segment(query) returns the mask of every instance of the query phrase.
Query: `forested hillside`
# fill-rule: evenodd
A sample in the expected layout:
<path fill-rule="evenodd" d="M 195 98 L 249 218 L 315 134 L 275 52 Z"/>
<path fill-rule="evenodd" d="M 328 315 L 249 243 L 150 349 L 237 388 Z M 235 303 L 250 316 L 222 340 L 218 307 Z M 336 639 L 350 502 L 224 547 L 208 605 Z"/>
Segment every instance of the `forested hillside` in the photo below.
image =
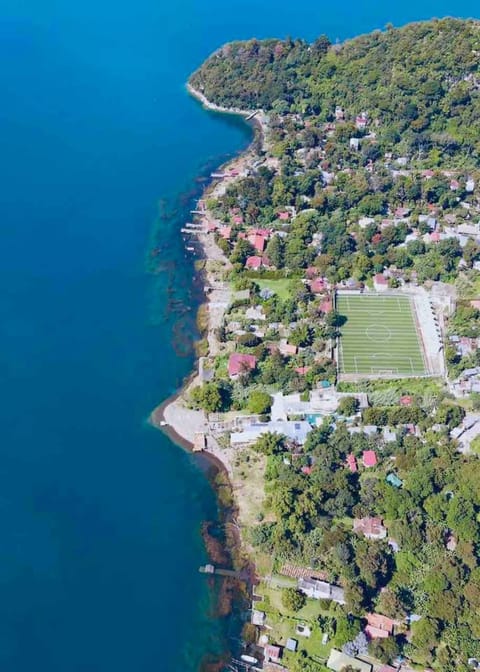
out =
<path fill-rule="evenodd" d="M 480 151 L 480 80 L 478 74 L 480 47 L 479 23 L 472 21 L 444 19 L 423 23 L 412 24 L 400 29 L 388 29 L 384 32 L 377 31 L 332 47 L 324 35 L 311 44 L 301 40 L 252 40 L 228 44 L 211 56 L 191 78 L 191 84 L 206 95 L 212 102 L 226 106 L 237 106 L 248 109 L 261 108 L 281 113 L 300 113 L 317 117 L 321 121 L 333 120 L 336 106 L 346 109 L 351 120 L 364 111 L 378 123 L 378 140 L 393 147 L 401 140 L 412 146 L 421 144 L 437 146 L 448 154 L 455 154 L 461 151 L 478 155 Z"/>

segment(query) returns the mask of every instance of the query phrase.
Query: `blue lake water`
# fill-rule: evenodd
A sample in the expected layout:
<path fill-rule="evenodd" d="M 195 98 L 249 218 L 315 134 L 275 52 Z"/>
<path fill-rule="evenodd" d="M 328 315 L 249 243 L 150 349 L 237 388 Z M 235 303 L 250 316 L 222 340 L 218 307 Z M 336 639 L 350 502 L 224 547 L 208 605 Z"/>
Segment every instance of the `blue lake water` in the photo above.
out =
<path fill-rule="evenodd" d="M 199 530 L 202 521 L 216 517 L 215 495 L 195 461 L 144 422 L 152 408 L 175 389 L 191 367 L 193 357 L 179 357 L 172 344 L 179 315 L 166 310 L 172 291 L 185 304 L 194 304 L 192 263 L 185 259 L 176 219 L 164 224 L 160 237 L 162 271 L 154 277 L 146 272 L 145 261 L 160 198 L 173 200 L 195 186 L 196 175 L 247 145 L 251 133 L 243 123 L 206 113 L 185 94 L 184 83 L 188 75 L 217 45 L 234 38 L 294 35 L 312 39 L 324 31 L 333 41 L 385 25 L 442 15 L 479 16 L 473 0 L 399 3 L 393 7 L 374 2 L 329 4 L 308 0 L 225 3 L 218 0 L 138 1 L 131 3 L 54 0 L 3 0 L 0 6 L 0 588 L 0 669 L 4 672 L 48 671 L 193 672 L 206 652 L 222 650 L 225 624 L 211 618 L 211 595 L 197 568 L 205 558 Z M 187 340 L 195 334 L 188 319 L 180 328 Z"/>

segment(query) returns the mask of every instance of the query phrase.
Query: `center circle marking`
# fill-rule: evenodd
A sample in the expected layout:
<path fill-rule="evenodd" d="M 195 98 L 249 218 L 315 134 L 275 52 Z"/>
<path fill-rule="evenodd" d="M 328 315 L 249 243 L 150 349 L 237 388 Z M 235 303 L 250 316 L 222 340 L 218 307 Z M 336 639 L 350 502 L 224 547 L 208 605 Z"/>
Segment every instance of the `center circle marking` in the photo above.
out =
<path fill-rule="evenodd" d="M 366 328 L 366 334 L 367 338 L 373 342 L 384 342 L 390 340 L 392 336 L 391 332 L 389 328 L 383 325 L 371 325 Z"/>

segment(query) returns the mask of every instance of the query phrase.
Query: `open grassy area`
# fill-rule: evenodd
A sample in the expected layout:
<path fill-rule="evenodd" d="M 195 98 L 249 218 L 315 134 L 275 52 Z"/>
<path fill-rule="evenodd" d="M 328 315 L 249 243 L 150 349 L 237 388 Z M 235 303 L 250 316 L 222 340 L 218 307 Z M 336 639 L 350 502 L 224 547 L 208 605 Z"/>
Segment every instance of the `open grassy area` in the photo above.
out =
<path fill-rule="evenodd" d="M 284 300 L 291 297 L 291 293 L 292 287 L 298 280 L 290 278 L 283 278 L 281 279 L 255 279 L 255 283 L 262 289 L 267 288 L 274 292 L 280 298 Z"/>
<path fill-rule="evenodd" d="M 285 647 L 287 639 L 292 638 L 298 640 L 298 650 L 305 650 L 310 658 L 317 661 L 327 659 L 333 643 L 322 644 L 323 633 L 318 625 L 318 616 L 329 614 L 323 607 L 321 601 L 309 599 L 304 607 L 298 612 L 290 612 L 281 603 L 282 590 L 262 583 L 256 591 L 264 597 L 264 601 L 256 604 L 257 609 L 265 612 L 267 616 L 267 623 L 270 629 L 269 633 L 271 640 Z M 304 637 L 296 632 L 298 624 L 307 625 L 311 628 L 311 637 Z M 285 664 L 299 654 L 284 651 Z"/>
<path fill-rule="evenodd" d="M 337 300 L 337 311 L 347 319 L 342 328 L 339 349 L 339 365 L 340 373 L 348 374 L 383 375 L 420 375 L 426 373 L 426 369 L 421 342 L 415 323 L 414 310 L 411 300 L 404 296 L 382 296 L 375 294 L 363 295 L 338 295 Z"/>

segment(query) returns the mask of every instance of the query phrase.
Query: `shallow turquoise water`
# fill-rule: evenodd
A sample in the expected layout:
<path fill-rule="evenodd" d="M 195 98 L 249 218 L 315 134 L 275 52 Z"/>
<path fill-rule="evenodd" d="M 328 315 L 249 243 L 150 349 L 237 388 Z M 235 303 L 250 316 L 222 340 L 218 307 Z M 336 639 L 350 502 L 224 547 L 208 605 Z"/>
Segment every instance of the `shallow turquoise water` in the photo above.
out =
<path fill-rule="evenodd" d="M 441 14 L 474 15 L 474 2 L 401 3 L 391 9 L 380 3 L 343 3 L 343 8 L 305 0 L 231 3 L 182 1 L 173 4 L 143 0 L 131 3 L 2 0 L 0 12 L 0 366 L 1 385 L 0 502 L 0 668 L 4 672 L 23 672 L 34 668 L 51 672 L 194 670 L 205 651 L 222 649 L 224 624 L 211 620 L 208 588 L 196 568 L 205 559 L 199 532 L 201 521 L 217 515 L 213 493 L 194 460 L 144 423 L 152 407 L 175 389 L 191 367 L 192 357 L 178 357 L 171 342 L 179 316 L 166 310 L 171 292 L 186 305 L 193 304 L 191 262 L 185 259 L 176 219 L 165 224 L 160 236 L 162 272 L 153 277 L 144 271 L 158 201 L 191 190 L 204 167 L 247 145 L 250 131 L 241 122 L 205 113 L 183 90 L 184 80 L 209 52 L 226 40 L 239 37 L 293 34 L 312 38 L 323 31 L 338 39 L 384 25 Z M 182 336 L 194 335 L 189 319 L 181 323 Z"/>

